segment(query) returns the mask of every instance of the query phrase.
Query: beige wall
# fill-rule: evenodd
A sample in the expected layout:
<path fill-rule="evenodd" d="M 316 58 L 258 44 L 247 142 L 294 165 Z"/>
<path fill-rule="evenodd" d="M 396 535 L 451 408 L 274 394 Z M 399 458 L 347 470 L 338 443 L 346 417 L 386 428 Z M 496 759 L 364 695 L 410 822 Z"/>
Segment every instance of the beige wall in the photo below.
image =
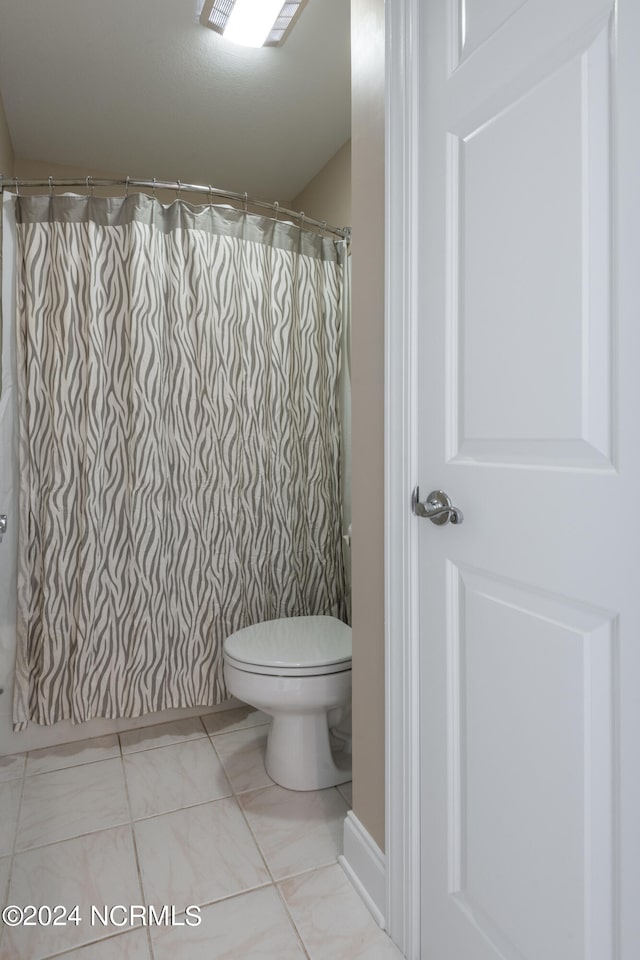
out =
<path fill-rule="evenodd" d="M 333 226 L 351 226 L 351 143 L 349 139 L 332 157 L 319 172 L 291 202 L 291 208 Z M 349 381 L 348 376 L 344 382 L 345 390 L 342 399 L 345 423 L 342 436 L 343 446 L 341 459 L 342 475 L 344 480 L 343 497 L 343 529 L 346 531 L 351 522 L 351 467 L 352 463 L 351 408 Z M 351 550 L 345 543 L 344 554 L 348 594 L 347 609 L 350 617 L 351 613 Z"/>
<path fill-rule="evenodd" d="M 15 162 L 15 174 L 20 177 L 37 179 L 51 176 L 57 178 L 68 178 L 92 176 L 99 178 L 110 178 L 114 179 L 123 176 L 120 172 L 108 171 L 82 167 L 68 164 L 62 165 L 50 163 L 46 161 L 32 160 L 16 157 Z M 42 188 L 37 188 L 40 193 Z"/>
<path fill-rule="evenodd" d="M 335 154 L 320 171 L 292 201 L 292 209 L 303 212 L 309 216 L 335 226 L 349 226 L 351 222 L 351 142 L 349 139 Z"/>
<path fill-rule="evenodd" d="M 354 537 L 352 549 L 354 812 L 382 849 L 385 841 L 384 692 L 384 560 L 383 515 L 384 437 L 383 433 L 384 317 L 384 0 L 352 0 L 352 137 L 292 202 L 292 208 L 336 225 L 352 225 L 352 475 L 351 494 Z"/>
<path fill-rule="evenodd" d="M 384 0 L 351 0 L 352 62 L 352 416 L 352 506 L 353 528 L 352 562 L 354 813 L 382 849 L 385 842 L 384 585 L 384 194 Z"/>
<path fill-rule="evenodd" d="M 14 155 L 2 101 L 0 97 L 0 172 L 6 176 L 10 176 L 14 174 Z"/>

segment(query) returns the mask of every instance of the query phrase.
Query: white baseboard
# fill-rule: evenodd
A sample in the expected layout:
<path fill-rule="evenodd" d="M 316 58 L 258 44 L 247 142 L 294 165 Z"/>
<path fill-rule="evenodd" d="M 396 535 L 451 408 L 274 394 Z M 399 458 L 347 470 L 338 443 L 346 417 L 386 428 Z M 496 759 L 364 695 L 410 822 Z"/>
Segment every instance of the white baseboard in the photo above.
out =
<path fill-rule="evenodd" d="M 386 884 L 385 856 L 367 831 L 353 812 L 349 811 L 344 823 L 344 854 L 339 859 L 340 864 L 358 893 L 380 927 L 385 930 Z"/>

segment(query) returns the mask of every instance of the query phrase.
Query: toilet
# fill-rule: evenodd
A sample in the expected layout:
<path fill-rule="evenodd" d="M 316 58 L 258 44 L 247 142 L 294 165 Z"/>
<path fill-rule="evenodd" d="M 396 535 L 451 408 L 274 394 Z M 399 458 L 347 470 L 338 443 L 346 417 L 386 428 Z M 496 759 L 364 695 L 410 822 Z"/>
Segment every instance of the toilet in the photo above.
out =
<path fill-rule="evenodd" d="M 344 724 L 350 712 L 352 655 L 351 628 L 336 618 L 328 616 L 303 616 L 262 622 L 237 631 L 224 640 L 224 673 L 229 692 L 240 700 L 261 710 L 272 718 L 268 734 L 265 763 L 268 774 L 275 782 L 288 789 L 304 791 L 331 787 L 351 780 L 351 757 L 349 748 L 332 752 L 330 730 Z M 345 737 L 339 730 L 338 737 Z"/>

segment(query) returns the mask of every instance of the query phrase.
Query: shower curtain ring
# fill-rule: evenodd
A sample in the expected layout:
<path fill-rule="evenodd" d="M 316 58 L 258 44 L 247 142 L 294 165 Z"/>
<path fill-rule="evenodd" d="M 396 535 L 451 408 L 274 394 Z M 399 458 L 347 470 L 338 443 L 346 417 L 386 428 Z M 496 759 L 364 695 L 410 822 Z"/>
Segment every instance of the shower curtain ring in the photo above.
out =
<path fill-rule="evenodd" d="M 245 190 L 244 195 L 243 204 L 245 213 L 247 212 L 248 196 L 247 192 Z"/>
<path fill-rule="evenodd" d="M 48 180 L 49 188 L 49 192 L 50 196 L 53 196 L 53 177 L 49 175 Z"/>
<path fill-rule="evenodd" d="M 156 179 L 154 176 L 153 181 L 152 196 L 155 200 L 156 196 Z"/>
<path fill-rule="evenodd" d="M 126 177 L 125 188 L 125 197 L 128 197 L 129 193 L 129 185 L 130 177 L 128 176 Z"/>
<path fill-rule="evenodd" d="M 14 177 L 15 187 L 16 192 L 16 196 L 20 196 L 18 181 L 18 177 Z"/>
<path fill-rule="evenodd" d="M 301 231 L 304 227 L 305 215 L 304 211 L 299 212 L 300 224 Z"/>
<path fill-rule="evenodd" d="M 209 205 L 212 205 L 213 199 L 213 190 L 211 185 L 209 183 L 208 187 L 209 199 Z"/>
<path fill-rule="evenodd" d="M 274 211 L 275 215 L 274 217 L 276 221 L 278 220 L 279 206 L 279 202 L 275 201 L 273 205 L 274 207 Z"/>
<path fill-rule="evenodd" d="M 181 181 L 179 179 L 175 182 L 177 183 L 176 195 L 176 199 L 179 200 L 180 198 L 180 194 L 182 187 Z"/>

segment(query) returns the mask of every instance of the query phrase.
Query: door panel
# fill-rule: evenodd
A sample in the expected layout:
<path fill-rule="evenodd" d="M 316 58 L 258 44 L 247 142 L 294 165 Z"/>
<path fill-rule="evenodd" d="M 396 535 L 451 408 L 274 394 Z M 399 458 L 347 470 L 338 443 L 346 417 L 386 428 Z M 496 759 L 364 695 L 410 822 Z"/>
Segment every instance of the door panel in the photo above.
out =
<path fill-rule="evenodd" d="M 482 439 L 560 438 L 579 434 L 581 422 L 580 385 L 580 293 L 581 188 L 575 173 L 580 164 L 580 69 L 573 64 L 463 138 L 460 161 L 462 171 L 459 255 L 464 265 L 460 272 L 461 335 L 458 358 L 465 366 L 458 387 L 464 386 L 463 438 Z M 540 250 L 539 234 L 559 211 L 557 229 Z M 549 379 L 547 390 L 539 390 L 541 373 Z M 557 407 L 556 398 L 561 384 L 563 407 Z M 536 273 L 529 268 L 535 257 Z"/>
<path fill-rule="evenodd" d="M 423 960 L 632 960 L 637 949 L 627 905 L 640 900 L 640 879 L 626 850 L 636 827 L 621 814 L 639 785 L 638 756 L 629 727 L 638 721 L 640 609 L 640 508 L 640 434 L 626 410 L 640 408 L 640 380 L 631 353 L 637 345 L 638 270 L 625 258 L 633 225 L 640 217 L 640 203 L 632 164 L 619 153 L 619 136 L 633 116 L 618 105 L 640 88 L 640 70 L 628 52 L 621 70 L 618 12 L 632 0 L 495 0 L 428 0 L 420 9 L 419 161 L 420 181 L 418 368 L 418 464 L 421 489 L 444 489 L 465 514 L 463 525 L 439 527 L 419 519 L 420 602 L 422 950 Z M 640 45 L 640 15 L 629 20 Z"/>
<path fill-rule="evenodd" d="M 490 462 L 566 463 L 601 468 L 610 467 L 610 359 L 609 243 L 610 191 L 600 192 L 601 184 L 608 184 L 609 95 L 608 28 L 603 28 L 589 48 L 516 100 L 470 130 L 449 135 L 448 191 L 451 198 L 451 286 L 449 318 L 455 375 L 449 414 L 456 429 L 450 456 Z"/>
<path fill-rule="evenodd" d="M 584 932 L 594 917 L 596 929 L 611 930 L 612 865 L 610 844 L 601 841 L 613 836 L 612 746 L 614 733 L 613 667 L 616 620 L 611 614 L 481 572 L 449 565 L 448 576 L 451 613 L 448 632 L 449 714 L 449 778 L 452 809 L 449 832 L 449 892 L 465 917 L 504 957 L 551 957 L 560 943 L 566 960 L 579 960 L 586 955 Z M 602 943 L 594 956 L 607 956 L 607 945 Z"/>
<path fill-rule="evenodd" d="M 455 6 L 452 16 L 457 17 L 456 28 L 456 37 L 460 54 L 460 59 L 467 57 L 476 49 L 496 32 L 512 14 L 516 12 L 528 0 L 486 0 L 481 4 L 468 0 L 454 0 Z"/>

